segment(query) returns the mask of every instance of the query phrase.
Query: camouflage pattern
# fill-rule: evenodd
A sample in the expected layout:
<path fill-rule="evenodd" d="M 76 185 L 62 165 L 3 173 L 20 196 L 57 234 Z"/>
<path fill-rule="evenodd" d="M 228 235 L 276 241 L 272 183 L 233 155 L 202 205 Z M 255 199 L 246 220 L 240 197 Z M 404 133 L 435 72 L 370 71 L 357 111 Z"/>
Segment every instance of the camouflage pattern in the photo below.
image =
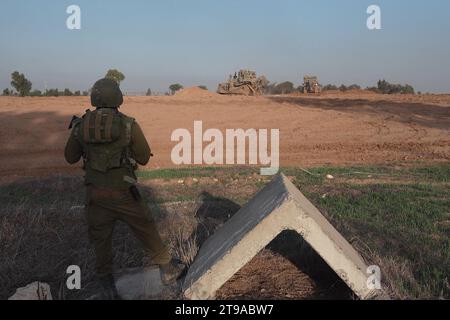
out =
<path fill-rule="evenodd" d="M 119 87 L 114 80 L 102 79 L 94 85 L 91 96 L 92 104 L 97 107 L 95 111 L 87 110 L 82 118 L 74 117 L 70 126 L 72 130 L 65 149 L 65 158 L 71 165 L 82 159 L 85 172 L 85 183 L 87 187 L 86 204 L 86 215 L 90 240 L 95 250 L 98 274 L 106 279 L 113 272 L 112 235 L 115 223 L 118 219 L 128 224 L 136 236 L 141 242 L 155 265 L 167 266 L 171 261 L 171 257 L 167 248 L 161 240 L 147 205 L 136 185 L 137 180 L 135 174 L 138 164 L 143 165 L 147 164 L 151 156 L 151 150 L 140 127 L 134 119 L 119 112 L 117 108 L 122 104 L 123 100 Z"/>
<path fill-rule="evenodd" d="M 123 102 L 123 95 L 120 89 L 119 85 L 114 79 L 105 78 L 97 81 L 94 85 L 91 90 L 91 105 L 95 107 L 108 108 L 117 108 L 121 106 Z"/>
<path fill-rule="evenodd" d="M 72 126 L 72 132 L 66 145 L 65 154 L 66 160 L 72 164 L 78 162 L 82 157 L 83 161 L 83 168 L 86 172 L 85 179 L 85 183 L 103 187 L 124 188 L 128 187 L 136 182 L 136 178 L 135 171 L 138 164 L 146 165 L 151 155 L 151 151 L 141 129 L 135 120 L 121 113 L 117 109 L 99 108 L 94 111 L 87 110 L 83 117 L 73 121 Z"/>
<path fill-rule="evenodd" d="M 95 249 L 96 257 L 96 268 L 97 274 L 102 275 L 112 274 L 113 270 L 112 236 L 115 224 L 117 220 L 124 222 L 130 227 L 134 234 L 141 243 L 154 264 L 164 266 L 171 262 L 171 257 L 167 248 L 163 243 L 160 237 L 153 219 L 144 198 L 140 196 L 140 193 L 130 192 L 130 189 L 118 189 L 102 188 L 91 185 L 87 187 L 86 206 L 87 204 L 86 216 L 88 224 L 88 232 L 90 240 Z"/>

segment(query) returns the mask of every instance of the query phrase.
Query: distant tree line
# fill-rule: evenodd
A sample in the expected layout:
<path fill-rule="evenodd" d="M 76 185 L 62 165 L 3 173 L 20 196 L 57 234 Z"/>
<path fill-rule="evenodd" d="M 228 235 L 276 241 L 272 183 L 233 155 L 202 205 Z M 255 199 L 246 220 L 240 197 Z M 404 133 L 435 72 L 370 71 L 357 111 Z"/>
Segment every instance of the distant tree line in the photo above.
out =
<path fill-rule="evenodd" d="M 303 92 L 303 84 L 296 87 L 291 81 L 286 81 L 281 83 L 270 83 L 265 89 L 265 94 L 288 94 L 296 92 Z M 345 91 L 357 89 L 361 89 L 361 87 L 355 84 L 348 86 L 343 85 L 339 86 L 328 84 L 323 87 L 324 91 L 336 90 Z"/>
<path fill-rule="evenodd" d="M 399 84 L 392 84 L 383 79 L 384 80 L 379 80 L 377 84 L 377 87 L 370 87 L 366 89 L 379 93 L 386 94 L 415 94 L 415 90 L 411 85 L 407 84 L 403 85 Z"/>
<path fill-rule="evenodd" d="M 30 96 L 34 97 L 45 96 L 55 97 L 62 96 L 88 96 L 90 91 L 76 91 L 72 92 L 70 89 L 66 88 L 62 91 L 58 89 L 48 89 L 43 92 L 39 90 L 32 90 L 32 82 L 26 78 L 24 74 L 16 71 L 11 74 L 11 85 L 14 89 L 7 88 L 3 90 L 3 96 Z M 399 84 L 392 84 L 383 79 L 378 81 L 376 87 L 367 87 L 366 90 L 382 94 L 415 94 L 414 88 L 408 84 L 403 85 Z M 272 95 L 273 94 L 290 94 L 296 92 L 303 92 L 303 85 L 297 87 L 289 81 L 279 83 L 269 83 L 264 90 L 264 94 Z M 347 86 L 343 84 L 339 86 L 329 84 L 322 87 L 323 91 L 329 91 L 338 90 L 343 92 L 351 90 L 361 90 L 360 85 L 354 84 Z M 125 79 L 125 75 L 117 69 L 109 69 L 104 77 L 116 80 L 119 84 Z M 165 95 L 173 95 L 184 88 L 180 83 L 175 83 L 170 85 Z M 147 89 L 146 95 L 150 97 L 153 93 L 151 89 Z M 199 88 L 207 90 L 206 86 L 200 85 Z"/>
<path fill-rule="evenodd" d="M 180 90 L 181 90 L 185 87 L 183 85 L 176 83 L 178 84 L 173 84 L 169 86 L 169 90 L 162 94 L 159 92 L 153 92 L 150 88 L 147 90 L 145 95 L 147 96 L 151 96 L 155 95 L 157 96 L 164 95 L 168 96 L 173 95 Z M 198 85 L 197 87 L 203 90 L 208 90 L 207 86 L 203 85 Z"/>
<path fill-rule="evenodd" d="M 330 84 L 323 86 L 323 91 L 329 91 L 338 90 L 343 92 L 351 90 L 360 90 L 361 88 L 359 85 L 355 84 L 354 84 L 347 86 L 343 84 L 338 87 L 338 86 Z"/>
<path fill-rule="evenodd" d="M 69 89 L 67 88 L 63 90 L 55 89 L 48 89 L 43 92 L 40 90 L 35 90 L 31 91 L 27 94 L 21 94 L 20 92 L 16 92 L 12 89 L 6 88 L 5 90 L 4 88 L 2 95 L 5 96 L 18 96 L 25 97 L 23 96 L 38 97 L 47 97 L 70 96 L 88 96 L 90 92 L 86 91 L 82 91 L 78 90 L 73 92 Z"/>
<path fill-rule="evenodd" d="M 28 96 L 34 97 L 45 96 L 55 96 L 53 97 L 62 96 L 88 96 L 90 92 L 86 91 L 82 91 L 78 90 L 73 92 L 67 88 L 61 91 L 58 89 L 48 89 L 43 92 L 36 89 L 32 91 L 32 82 L 26 78 L 24 74 L 16 71 L 11 74 L 11 86 L 15 89 L 6 88 L 2 91 L 3 96 L 19 96 L 23 97 Z"/>
<path fill-rule="evenodd" d="M 69 89 L 67 88 L 62 91 L 60 91 L 57 89 L 49 89 L 45 91 L 42 95 L 43 96 L 51 96 L 55 97 L 62 96 L 87 96 L 89 95 L 89 91 L 80 91 L 78 90 L 73 92 Z M 38 92 L 40 91 L 38 90 L 37 90 Z"/>
<path fill-rule="evenodd" d="M 293 83 L 289 81 L 284 81 L 286 82 L 278 83 L 269 83 L 266 87 L 264 91 L 265 94 L 289 94 L 294 92 L 298 90 L 298 87 L 297 89 L 295 88 Z"/>
<path fill-rule="evenodd" d="M 20 93 L 8 88 L 6 88 L 5 90 L 4 88 L 2 95 L 5 96 L 20 96 L 25 97 L 23 96 L 38 97 L 47 97 L 70 96 L 89 96 L 89 92 L 87 91 L 82 91 L 78 90 L 73 92 L 69 89 L 67 88 L 63 90 L 55 89 L 48 89 L 43 92 L 40 90 L 33 90 L 31 91 L 27 94 L 20 94 Z"/>
<path fill-rule="evenodd" d="M 367 87 L 366 90 L 382 94 L 415 94 L 415 89 L 411 85 L 407 84 L 403 85 L 399 84 L 392 84 L 387 81 L 383 79 L 377 82 L 377 86 L 371 87 Z M 360 90 L 361 88 L 359 85 L 355 84 L 348 86 L 343 85 L 339 86 L 328 84 L 323 87 L 323 91 L 336 91 L 338 90 L 343 92 L 351 90 Z"/>
<path fill-rule="evenodd" d="M 408 84 L 404 85 L 396 84 L 392 84 L 384 80 L 379 80 L 376 87 L 367 87 L 366 90 L 367 90 L 382 94 L 415 94 L 415 90 L 412 86 Z M 270 95 L 277 94 L 288 94 L 296 92 L 303 92 L 303 86 L 299 85 L 297 88 L 291 81 L 286 81 L 279 83 L 270 83 L 265 89 L 264 94 Z M 323 86 L 322 91 L 339 91 L 344 92 L 352 90 L 361 90 L 362 88 L 360 85 L 354 84 L 348 86 L 343 84 L 339 86 L 333 84 L 330 84 Z"/>

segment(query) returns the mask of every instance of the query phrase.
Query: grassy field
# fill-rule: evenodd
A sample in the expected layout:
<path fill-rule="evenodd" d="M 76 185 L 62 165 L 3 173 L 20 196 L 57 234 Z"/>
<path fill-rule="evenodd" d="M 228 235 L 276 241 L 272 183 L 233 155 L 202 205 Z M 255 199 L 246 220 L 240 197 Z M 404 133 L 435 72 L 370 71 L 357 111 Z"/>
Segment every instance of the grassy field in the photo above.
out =
<path fill-rule="evenodd" d="M 306 170 L 298 168 L 281 169 L 307 197 L 317 206 L 330 221 L 352 244 L 370 264 L 376 264 L 381 267 L 384 285 L 394 299 L 427 299 L 450 298 L 449 278 L 450 258 L 450 164 L 430 167 L 395 167 L 314 168 Z M 0 186 L 0 295 L 1 300 L 13 294 L 16 288 L 37 280 L 50 283 L 54 297 L 61 299 L 84 299 L 92 292 L 94 284 L 93 269 L 94 259 L 92 250 L 88 243 L 83 213 L 84 188 L 80 177 L 56 176 L 38 180 L 28 180 Z M 157 170 L 139 172 L 141 187 L 147 198 L 161 230 L 162 236 L 172 247 L 175 254 L 183 255 L 183 242 L 196 232 L 200 211 L 206 211 L 214 216 L 213 223 L 208 226 L 207 234 L 212 232 L 269 181 L 270 177 L 260 177 L 256 168 L 234 168 L 197 168 Z M 115 262 L 118 268 L 142 265 L 143 252 L 127 228 L 119 224 L 114 239 Z M 78 292 L 68 292 L 65 288 L 65 270 L 70 263 L 80 265 L 83 272 L 83 289 Z M 332 175 L 334 179 L 327 179 L 325 175 Z"/>

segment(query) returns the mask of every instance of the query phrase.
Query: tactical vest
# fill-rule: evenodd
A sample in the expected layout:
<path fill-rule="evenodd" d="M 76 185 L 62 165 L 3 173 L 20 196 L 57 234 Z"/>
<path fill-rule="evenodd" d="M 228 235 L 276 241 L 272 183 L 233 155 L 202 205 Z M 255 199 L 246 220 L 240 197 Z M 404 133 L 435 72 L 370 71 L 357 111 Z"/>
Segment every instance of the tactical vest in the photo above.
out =
<path fill-rule="evenodd" d="M 106 108 L 101 108 L 93 111 L 87 110 L 80 122 L 75 133 L 83 148 L 84 170 L 89 169 L 105 173 L 112 169 L 119 168 L 126 168 L 134 170 L 136 164 L 130 152 L 131 134 L 131 129 L 135 119 L 126 116 L 114 109 Z"/>

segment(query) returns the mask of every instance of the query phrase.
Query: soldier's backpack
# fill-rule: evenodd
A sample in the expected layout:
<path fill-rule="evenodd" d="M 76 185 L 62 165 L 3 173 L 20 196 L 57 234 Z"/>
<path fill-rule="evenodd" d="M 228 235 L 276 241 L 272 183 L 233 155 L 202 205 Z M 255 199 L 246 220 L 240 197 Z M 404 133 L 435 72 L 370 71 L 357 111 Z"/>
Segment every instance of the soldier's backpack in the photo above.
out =
<path fill-rule="evenodd" d="M 103 108 L 92 111 L 88 110 L 81 120 L 78 126 L 77 136 L 83 147 L 85 164 L 86 168 L 102 172 L 106 172 L 110 169 L 133 166 L 129 147 L 131 140 L 131 130 L 134 119 L 126 116 L 122 114 L 115 109 L 107 108 Z"/>

